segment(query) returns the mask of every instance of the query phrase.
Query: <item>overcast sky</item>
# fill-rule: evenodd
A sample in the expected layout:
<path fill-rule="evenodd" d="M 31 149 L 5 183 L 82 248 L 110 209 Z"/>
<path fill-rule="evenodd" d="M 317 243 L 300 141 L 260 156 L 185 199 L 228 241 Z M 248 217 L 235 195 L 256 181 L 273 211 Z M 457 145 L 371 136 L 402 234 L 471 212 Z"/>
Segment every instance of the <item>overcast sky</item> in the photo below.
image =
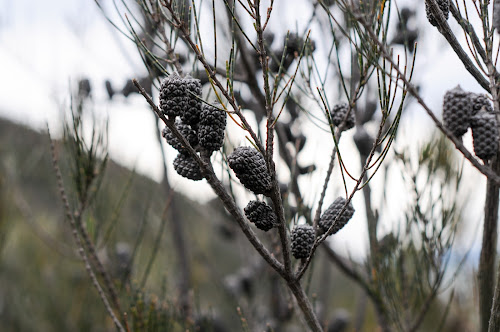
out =
<path fill-rule="evenodd" d="M 144 70 L 134 45 L 121 36 L 106 20 L 93 0 L 46 0 L 42 1 L 24 0 L 0 0 L 0 116 L 43 130 L 47 122 L 53 132 L 59 132 L 62 106 L 68 104 L 70 85 L 74 88 L 78 79 L 85 77 L 91 80 L 96 111 L 104 118 L 110 117 L 110 156 L 128 167 L 134 167 L 140 172 L 158 180 L 162 177 L 159 147 L 155 139 L 154 118 L 141 96 L 126 99 L 120 96 L 108 103 L 103 83 L 108 78 L 116 88 L 121 88 L 127 78 L 143 75 Z M 466 90 L 480 92 L 480 88 L 468 75 L 441 37 L 425 20 L 424 10 L 419 9 L 417 26 L 426 28 L 421 32 L 415 80 L 421 83 L 421 92 L 430 107 L 440 113 L 444 92 L 459 84 Z M 403 120 L 399 135 L 410 142 L 425 139 L 432 125 L 422 109 L 414 104 Z M 365 225 L 360 222 L 354 222 L 349 224 L 339 240 L 340 246 L 348 246 L 350 251 L 356 255 L 365 251 L 367 241 L 349 239 L 366 237 Z M 189 182 L 175 175 L 172 180 L 176 187 L 193 198 L 202 200 L 212 196 L 206 184 Z M 318 174 L 327 169 L 327 155 L 319 149 L 328 136 L 320 135 L 309 141 L 311 152 L 318 163 Z M 301 10 L 304 18 L 308 7 L 298 0 L 296 6 L 284 6 L 285 15 L 276 18 L 280 25 L 295 26 L 306 22 L 290 21 L 294 13 L 285 11 Z M 359 194 L 355 201 L 358 212 L 362 216 L 362 202 Z M 312 187 L 318 186 L 321 177 L 309 179 Z M 400 6 L 407 2 L 415 7 L 415 1 L 399 1 Z M 472 170 L 470 175 L 482 181 Z M 312 31 L 313 36 L 321 36 L 320 32 Z M 310 200 L 318 198 L 311 193 Z M 481 200 L 481 194 L 475 198 Z"/>

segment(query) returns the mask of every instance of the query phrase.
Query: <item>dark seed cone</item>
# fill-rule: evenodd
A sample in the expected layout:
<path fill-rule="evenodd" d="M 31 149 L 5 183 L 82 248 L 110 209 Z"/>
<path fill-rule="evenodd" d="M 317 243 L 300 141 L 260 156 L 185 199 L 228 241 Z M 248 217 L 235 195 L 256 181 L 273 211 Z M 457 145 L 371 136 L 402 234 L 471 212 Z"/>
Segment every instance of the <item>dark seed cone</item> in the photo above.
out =
<path fill-rule="evenodd" d="M 321 229 L 323 233 L 326 233 L 329 229 L 341 211 L 346 202 L 346 199 L 339 197 L 334 201 L 322 215 L 318 224 Z M 355 211 L 350 201 L 343 213 L 336 222 L 330 234 L 334 234 L 344 227 L 347 223 L 352 217 Z"/>
<path fill-rule="evenodd" d="M 368 132 L 362 127 L 358 127 L 355 134 L 353 135 L 353 139 L 358 150 L 361 156 L 366 159 L 370 153 L 373 146 L 374 140 Z"/>
<path fill-rule="evenodd" d="M 291 248 L 293 256 L 298 259 L 307 258 L 311 252 L 314 242 L 315 236 L 313 227 L 309 225 L 297 225 L 291 233 Z"/>
<path fill-rule="evenodd" d="M 483 160 L 489 160 L 497 153 L 499 136 L 496 118 L 495 114 L 487 113 L 483 111 L 472 117 L 471 122 L 474 151 L 477 157 L 481 158 Z"/>
<path fill-rule="evenodd" d="M 349 109 L 349 107 L 347 103 L 341 103 L 336 105 L 335 105 L 332 110 L 332 120 L 335 126 L 340 126 L 340 125 L 343 121 Z M 344 128 L 346 130 L 353 128 L 355 125 L 355 117 L 354 110 L 351 110 L 347 119 L 346 120 Z"/>
<path fill-rule="evenodd" d="M 197 146 L 198 142 L 198 136 L 195 130 L 194 130 L 188 125 L 183 123 L 178 119 L 175 124 L 180 133 L 183 135 L 193 148 Z M 188 151 L 186 149 L 179 139 L 177 139 L 169 128 L 165 127 L 162 132 L 162 136 L 166 139 L 167 143 L 180 152 L 185 153 Z"/>
<path fill-rule="evenodd" d="M 228 162 L 231 169 L 233 170 L 240 181 L 246 188 L 257 194 L 265 194 L 269 192 L 271 188 L 271 179 L 264 158 L 261 153 L 254 148 L 250 147 L 237 147 L 228 157 Z"/>
<path fill-rule="evenodd" d="M 492 113 L 493 112 L 493 108 L 491 103 L 487 96 L 483 94 L 480 94 L 470 93 L 470 97 L 472 105 L 472 115 L 476 115 L 484 106 L 484 110 L 488 113 Z"/>
<path fill-rule="evenodd" d="M 202 103 L 201 99 L 202 93 L 202 88 L 201 81 L 190 76 L 186 76 L 183 80 L 186 88 L 185 103 L 186 107 L 181 111 L 180 115 L 183 122 L 191 125 L 195 125 L 199 122 L 200 118 L 200 114 L 202 110 Z"/>
<path fill-rule="evenodd" d="M 214 106 L 203 104 L 200 120 L 198 127 L 198 137 L 200 145 L 202 148 L 210 152 L 217 151 L 223 146 L 225 129 L 227 121 L 226 118 L 226 112 Z"/>
<path fill-rule="evenodd" d="M 437 3 L 446 20 L 448 19 L 449 15 L 449 6 L 450 8 L 449 0 L 436 0 Z M 430 24 L 434 26 L 438 26 L 437 20 L 436 19 L 432 13 L 432 12 L 426 0 L 425 5 L 427 18 Z"/>
<path fill-rule="evenodd" d="M 271 207 L 264 202 L 253 200 L 251 200 L 244 209 L 245 214 L 248 220 L 256 225 L 256 227 L 264 231 L 267 231 L 274 227 L 277 223 L 277 219 L 275 214 Z"/>
<path fill-rule="evenodd" d="M 203 176 L 200 168 L 196 161 L 189 155 L 184 155 L 186 154 L 179 153 L 175 159 L 174 158 L 173 164 L 174 168 L 178 174 L 182 176 L 191 180 L 197 181 L 203 179 Z"/>
<path fill-rule="evenodd" d="M 493 13 L 492 26 L 495 28 L 496 32 L 500 34 L 500 0 L 495 0 L 493 6 Z"/>
<path fill-rule="evenodd" d="M 467 132 L 470 122 L 470 118 L 472 114 L 472 103 L 468 93 L 464 91 L 459 86 L 449 91 L 447 91 L 444 97 L 443 108 L 443 116 L 444 126 L 452 132 L 456 137 L 460 137 Z"/>
<path fill-rule="evenodd" d="M 160 108 L 164 114 L 170 118 L 174 118 L 180 115 L 186 107 L 186 86 L 183 80 L 177 73 L 173 73 L 164 80 L 161 85 L 160 90 Z"/>

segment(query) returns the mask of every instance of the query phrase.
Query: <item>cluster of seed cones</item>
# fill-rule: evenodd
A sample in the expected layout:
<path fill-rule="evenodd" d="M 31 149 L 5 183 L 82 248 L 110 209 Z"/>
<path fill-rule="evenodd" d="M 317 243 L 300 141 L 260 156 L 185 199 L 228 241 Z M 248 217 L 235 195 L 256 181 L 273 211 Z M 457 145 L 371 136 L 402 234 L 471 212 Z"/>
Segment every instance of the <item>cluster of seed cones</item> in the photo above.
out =
<path fill-rule="evenodd" d="M 162 82 L 160 90 L 160 108 L 164 115 L 170 120 L 175 121 L 175 127 L 188 143 L 198 153 L 204 153 L 209 155 L 222 147 L 224 140 L 224 133 L 227 121 L 225 111 L 219 107 L 208 105 L 201 100 L 202 88 L 200 80 L 187 76 L 183 78 L 176 73 L 173 73 Z M 162 134 L 166 141 L 179 152 L 173 163 L 174 167 L 178 174 L 189 179 L 197 181 L 203 178 L 201 170 L 197 162 L 188 152 L 186 144 L 175 135 L 170 128 L 166 127 L 162 130 Z"/>
<path fill-rule="evenodd" d="M 320 234 L 326 234 L 330 235 L 336 233 L 345 226 L 352 217 L 355 211 L 350 201 L 347 205 L 347 200 L 341 197 L 339 197 L 324 211 L 320 218 L 318 225 Z M 291 237 L 291 247 L 293 256 L 298 259 L 307 258 L 310 254 L 314 244 L 315 239 L 315 235 L 313 227 L 309 225 L 298 225 L 292 230 Z"/>
<path fill-rule="evenodd" d="M 472 129 L 474 152 L 476 156 L 483 160 L 489 160 L 497 153 L 499 136 L 497 120 L 490 102 L 486 95 L 471 93 L 463 90 L 459 86 L 446 92 L 443 103 L 443 118 L 444 126 L 452 132 L 456 137 L 460 137 L 467 132 L 468 128 Z"/>

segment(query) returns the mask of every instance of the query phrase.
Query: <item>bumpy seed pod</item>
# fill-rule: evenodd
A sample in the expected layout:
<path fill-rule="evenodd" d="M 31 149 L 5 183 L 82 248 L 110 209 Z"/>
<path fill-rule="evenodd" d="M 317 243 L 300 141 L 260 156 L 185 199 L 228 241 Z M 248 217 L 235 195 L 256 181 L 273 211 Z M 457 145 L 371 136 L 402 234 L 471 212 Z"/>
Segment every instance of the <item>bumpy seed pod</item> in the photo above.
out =
<path fill-rule="evenodd" d="M 449 0 L 436 0 L 437 3 L 446 20 L 448 19 L 449 15 L 449 9 L 450 5 Z M 425 5 L 427 18 L 430 24 L 434 26 L 438 26 L 438 25 L 437 21 L 432 12 L 430 7 L 426 0 Z"/>
<path fill-rule="evenodd" d="M 456 137 L 460 137 L 467 132 L 470 122 L 470 118 L 472 114 L 472 103 L 468 93 L 464 91 L 459 86 L 449 91 L 447 91 L 444 97 L 443 108 L 443 116 L 444 126 L 452 132 Z"/>
<path fill-rule="evenodd" d="M 324 233 L 328 231 L 346 203 L 346 199 L 339 197 L 328 207 L 328 209 L 323 212 L 318 224 L 321 229 Z M 347 223 L 352 217 L 355 211 L 350 201 L 343 213 L 338 219 L 333 227 L 332 232 L 329 234 L 334 234 L 344 227 Z"/>
<path fill-rule="evenodd" d="M 180 133 L 185 137 L 192 147 L 196 147 L 198 143 L 198 136 L 196 132 L 188 125 L 179 120 L 177 120 L 175 124 Z M 172 132 L 167 126 L 162 131 L 162 136 L 166 139 L 167 143 L 180 152 L 185 153 L 187 152 L 186 148 L 183 145 L 180 140 L 175 137 Z"/>
<path fill-rule="evenodd" d="M 481 158 L 483 160 L 491 159 L 497 153 L 499 136 L 496 117 L 495 114 L 487 113 L 482 111 L 472 117 L 471 122 L 474 151 L 477 157 Z"/>
<path fill-rule="evenodd" d="M 204 149 L 210 152 L 217 151 L 223 146 L 224 138 L 224 133 L 227 121 L 226 118 L 226 112 L 214 106 L 203 104 L 200 120 L 198 127 L 198 135 L 200 146 Z"/>
<path fill-rule="evenodd" d="M 196 125 L 199 121 L 202 108 L 201 96 L 202 94 L 202 88 L 201 81 L 192 77 L 188 75 L 183 80 L 186 88 L 185 103 L 186 107 L 182 111 L 180 114 L 181 118 L 184 123 L 192 125 Z"/>
<path fill-rule="evenodd" d="M 251 200 L 244 209 L 244 212 L 248 220 L 256 225 L 256 227 L 264 231 L 267 231 L 274 227 L 277 223 L 277 219 L 275 214 L 271 207 L 264 202 L 253 200 Z"/>
<path fill-rule="evenodd" d="M 340 126 L 349 110 L 349 107 L 347 103 L 341 103 L 336 105 L 335 105 L 332 110 L 332 120 L 335 126 Z M 355 117 L 354 110 L 351 110 L 347 119 L 346 120 L 344 128 L 346 130 L 353 128 L 355 125 Z"/>
<path fill-rule="evenodd" d="M 291 235 L 291 248 L 293 256 L 298 259 L 307 258 L 311 252 L 314 242 L 315 236 L 313 227 L 309 225 L 298 225 L 292 230 Z"/>
<path fill-rule="evenodd" d="M 162 83 L 160 89 L 160 107 L 163 113 L 170 118 L 174 118 L 177 116 L 179 116 L 186 107 L 186 86 L 182 78 L 176 73 L 173 73 L 165 79 Z"/>
<path fill-rule="evenodd" d="M 174 168 L 178 174 L 182 176 L 191 180 L 197 181 L 203 179 L 203 176 L 200 168 L 196 161 L 189 155 L 184 155 L 186 154 L 179 153 L 175 159 L 174 158 L 173 164 Z"/>
<path fill-rule="evenodd" d="M 483 107 L 486 112 L 491 113 L 493 112 L 493 108 L 489 99 L 485 94 L 480 94 L 470 93 L 470 97 L 472 105 L 472 115 L 476 115 Z"/>
<path fill-rule="evenodd" d="M 250 147 L 237 147 L 228 157 L 228 162 L 231 169 L 233 170 L 240 181 L 246 188 L 257 194 L 265 194 L 269 192 L 271 188 L 271 178 L 266 165 L 264 158 L 261 153 L 254 148 Z"/>

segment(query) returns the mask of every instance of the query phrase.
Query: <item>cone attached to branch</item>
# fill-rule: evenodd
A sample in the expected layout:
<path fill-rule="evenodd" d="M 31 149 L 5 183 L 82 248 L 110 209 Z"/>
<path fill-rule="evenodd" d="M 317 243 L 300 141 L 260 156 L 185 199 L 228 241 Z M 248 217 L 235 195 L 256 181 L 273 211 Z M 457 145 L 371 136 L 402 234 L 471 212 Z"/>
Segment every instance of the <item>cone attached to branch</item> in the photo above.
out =
<path fill-rule="evenodd" d="M 172 119 L 173 119 L 177 116 L 181 115 L 182 111 L 186 108 L 186 85 L 182 78 L 178 74 L 174 72 L 163 81 L 160 88 L 160 108 L 165 115 Z"/>
<path fill-rule="evenodd" d="M 483 110 L 471 118 L 471 123 L 473 139 L 474 153 L 483 160 L 489 160 L 497 153 L 499 136 L 496 115 L 491 113 L 488 113 Z"/>
<path fill-rule="evenodd" d="M 347 224 L 347 223 L 352 217 L 355 211 L 351 203 L 349 203 L 343 213 L 337 218 L 347 201 L 347 200 L 339 196 L 323 213 L 320 219 L 318 224 L 322 232 L 325 233 L 329 230 L 332 225 L 334 225 L 332 229 L 331 234 L 335 234 Z"/>
<path fill-rule="evenodd" d="M 310 255 L 314 242 L 315 236 L 313 227 L 309 225 L 297 225 L 291 233 L 291 250 L 294 257 L 298 259 L 306 258 Z"/>
<path fill-rule="evenodd" d="M 265 160 L 262 154 L 254 148 L 250 147 L 237 147 L 228 157 L 228 162 L 230 167 L 244 186 L 256 194 L 267 194 L 271 188 L 271 178 L 267 168 Z"/>
<path fill-rule="evenodd" d="M 219 150 L 223 145 L 225 128 L 227 123 L 226 112 L 214 106 L 203 104 L 198 127 L 198 136 L 201 147 L 205 150 L 211 152 Z"/>
<path fill-rule="evenodd" d="M 199 166 L 192 156 L 179 153 L 175 159 L 174 158 L 173 164 L 174 168 L 178 174 L 188 179 L 196 181 L 203 179 L 203 175 Z"/>
<path fill-rule="evenodd" d="M 183 135 L 193 148 L 198 145 L 198 136 L 196 132 L 189 125 L 185 124 L 180 120 L 177 120 L 175 124 L 179 132 Z M 166 139 L 167 143 L 180 152 L 187 153 L 187 151 L 185 147 L 177 137 L 175 137 L 171 130 L 166 126 L 162 131 L 162 136 Z"/>
<path fill-rule="evenodd" d="M 472 104 L 470 94 L 464 91 L 459 86 L 449 91 L 447 91 L 444 97 L 443 108 L 443 116 L 444 126 L 453 133 L 456 137 L 460 137 L 467 132 L 470 124 L 470 118 L 472 114 Z"/>
<path fill-rule="evenodd" d="M 192 77 L 188 75 L 182 80 L 186 88 L 185 101 L 185 108 L 181 111 L 180 116 L 183 122 L 191 125 L 195 125 L 199 122 L 202 109 L 202 103 L 201 99 L 202 93 L 202 88 L 201 81 Z"/>
<path fill-rule="evenodd" d="M 346 103 L 341 103 L 336 105 L 335 105 L 332 110 L 332 120 L 335 126 L 339 127 L 344 120 L 349 110 L 349 105 Z M 347 130 L 353 128 L 355 125 L 355 118 L 354 109 L 350 110 L 350 111 L 345 123 L 344 129 Z"/>
<path fill-rule="evenodd" d="M 267 231 L 277 225 L 277 219 L 275 214 L 272 208 L 264 202 L 253 200 L 251 200 L 244 209 L 244 213 L 248 220 L 256 225 L 256 227 L 264 231 Z"/>
<path fill-rule="evenodd" d="M 448 20 L 450 8 L 450 4 L 449 0 L 435 0 L 438 5 L 446 20 Z M 428 1 L 425 1 L 426 15 L 428 20 L 430 24 L 434 26 L 438 26 L 437 20 L 436 19 L 428 3 Z"/>

